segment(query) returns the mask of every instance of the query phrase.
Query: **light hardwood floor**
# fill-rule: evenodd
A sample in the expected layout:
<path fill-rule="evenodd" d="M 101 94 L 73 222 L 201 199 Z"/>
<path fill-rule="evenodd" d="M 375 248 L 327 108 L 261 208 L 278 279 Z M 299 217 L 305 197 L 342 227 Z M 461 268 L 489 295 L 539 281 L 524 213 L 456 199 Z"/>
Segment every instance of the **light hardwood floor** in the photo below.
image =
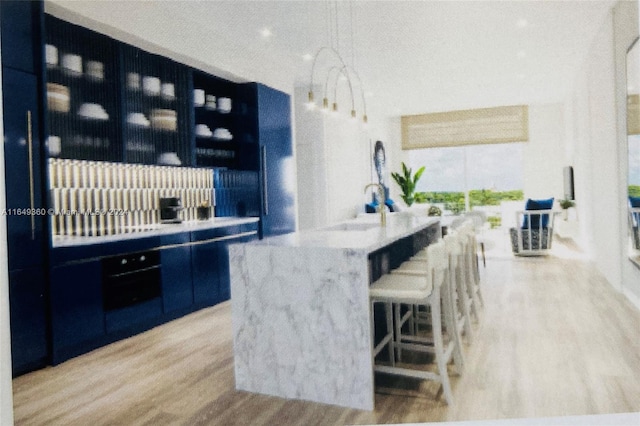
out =
<path fill-rule="evenodd" d="M 364 424 L 494 419 L 634 412 L 640 411 L 640 313 L 608 284 L 588 263 L 570 256 L 555 255 L 545 258 L 517 258 L 489 255 L 483 274 L 483 290 L 486 305 L 472 345 L 466 347 L 467 366 L 463 376 L 451 376 L 455 404 L 447 407 L 437 387 L 428 383 L 379 377 L 375 411 L 369 412 L 240 392 L 234 389 L 231 319 L 231 306 L 229 302 L 204 310 L 58 365 L 19 377 L 13 381 L 16 425 L 152 425 L 167 424 L 190 425 L 313 425 Z"/>

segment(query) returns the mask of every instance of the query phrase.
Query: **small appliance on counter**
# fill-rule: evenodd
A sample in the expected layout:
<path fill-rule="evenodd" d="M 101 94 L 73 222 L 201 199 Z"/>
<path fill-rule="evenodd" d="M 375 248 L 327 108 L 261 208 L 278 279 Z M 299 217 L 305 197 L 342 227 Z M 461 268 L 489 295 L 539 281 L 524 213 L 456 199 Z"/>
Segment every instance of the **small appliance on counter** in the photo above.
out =
<path fill-rule="evenodd" d="M 160 219 L 161 223 L 182 223 L 181 212 L 183 209 L 180 197 L 160 197 Z"/>
<path fill-rule="evenodd" d="M 203 203 L 203 204 L 197 207 L 197 216 L 198 220 L 208 220 L 211 218 L 212 214 L 211 210 L 212 210 L 211 206 L 205 203 Z"/>

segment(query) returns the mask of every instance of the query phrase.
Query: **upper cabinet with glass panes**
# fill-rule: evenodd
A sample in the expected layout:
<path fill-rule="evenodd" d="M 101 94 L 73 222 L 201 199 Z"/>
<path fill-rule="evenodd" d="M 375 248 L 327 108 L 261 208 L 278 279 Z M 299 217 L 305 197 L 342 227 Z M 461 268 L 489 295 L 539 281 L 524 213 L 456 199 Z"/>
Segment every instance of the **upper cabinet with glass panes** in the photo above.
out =
<path fill-rule="evenodd" d="M 117 47 L 115 42 L 109 38 L 83 28 L 46 15 L 45 24 L 45 43 L 46 89 L 48 133 L 46 144 L 49 156 L 89 160 L 119 161 L 121 157 L 121 144 L 119 128 L 119 112 Z"/>

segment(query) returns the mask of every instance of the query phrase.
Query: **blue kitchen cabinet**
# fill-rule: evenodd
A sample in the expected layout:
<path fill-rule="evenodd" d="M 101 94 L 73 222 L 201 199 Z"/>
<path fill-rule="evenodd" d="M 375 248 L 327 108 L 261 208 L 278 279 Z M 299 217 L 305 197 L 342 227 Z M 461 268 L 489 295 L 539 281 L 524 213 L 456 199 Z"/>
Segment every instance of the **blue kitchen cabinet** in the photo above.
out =
<path fill-rule="evenodd" d="M 191 247 L 188 245 L 179 245 L 175 247 L 161 249 L 160 254 L 163 307 L 164 312 L 166 313 L 189 308 L 193 303 L 193 286 L 191 264 Z M 169 241 L 175 244 L 184 244 L 189 242 L 189 233 L 177 234 L 175 241 Z M 167 244 L 166 239 L 162 244 Z"/>
<path fill-rule="evenodd" d="M 193 281 L 193 295 L 194 303 L 197 307 L 214 305 L 220 301 L 219 288 L 218 261 L 218 255 L 220 243 L 215 241 L 209 241 L 191 245 L 191 258 Z"/>
<path fill-rule="evenodd" d="M 241 169 L 257 169 L 260 173 L 261 224 L 260 229 L 260 236 L 264 237 L 283 234 L 295 231 L 295 166 L 293 154 L 290 98 L 287 94 L 258 83 L 248 83 L 243 90 L 245 98 L 255 97 L 254 101 L 247 101 L 248 105 L 255 104 L 255 123 L 257 135 L 257 144 L 243 144 L 241 155 Z"/>
<path fill-rule="evenodd" d="M 42 179 L 40 163 L 40 134 L 38 78 L 33 74 L 4 66 L 2 72 L 5 175 L 7 237 L 9 277 L 13 374 L 18 375 L 43 366 L 48 360 L 47 310 L 47 281 L 44 273 L 45 229 L 42 198 Z M 6 11 L 3 4 L 3 35 L 5 30 Z M 3 59 L 12 52 L 12 48 L 5 52 L 3 39 Z"/>
<path fill-rule="evenodd" d="M 84 262 L 76 262 L 51 268 L 50 276 L 51 320 L 52 344 L 52 362 L 56 364 L 70 358 L 98 347 L 105 334 L 105 317 L 103 308 L 102 285 L 102 270 L 100 260 L 91 260 Z"/>
<path fill-rule="evenodd" d="M 9 270 L 23 269 L 42 265 L 45 242 L 45 215 L 41 213 L 44 208 L 42 198 L 42 179 L 40 163 L 40 141 L 37 78 L 32 74 L 3 67 L 3 109 L 5 140 L 5 170 L 8 243 Z"/>
<path fill-rule="evenodd" d="M 44 288 L 45 277 L 41 268 L 34 268 L 9 272 L 9 286 L 11 337 L 12 363 L 14 376 L 25 373 L 34 369 L 44 367 L 48 361 L 48 355 L 46 307 Z"/>
<path fill-rule="evenodd" d="M 34 74 L 39 72 L 41 57 L 41 21 L 43 14 L 43 1 L 1 0 L 0 5 L 1 36 L 2 66 L 8 67 Z"/>
<path fill-rule="evenodd" d="M 229 252 L 229 245 L 236 243 L 246 243 L 257 239 L 257 234 L 253 235 L 243 236 L 227 240 L 221 241 L 218 246 L 218 264 L 219 286 L 219 301 L 225 301 L 231 299 L 230 288 L 230 275 Z"/>

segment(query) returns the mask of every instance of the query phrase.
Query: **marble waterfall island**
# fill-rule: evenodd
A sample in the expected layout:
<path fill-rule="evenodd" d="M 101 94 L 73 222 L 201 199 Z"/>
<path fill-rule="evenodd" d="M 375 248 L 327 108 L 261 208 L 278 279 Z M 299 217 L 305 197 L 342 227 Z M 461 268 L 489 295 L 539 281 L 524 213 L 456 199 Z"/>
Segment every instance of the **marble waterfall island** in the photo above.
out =
<path fill-rule="evenodd" d="M 371 281 L 392 264 L 402 261 L 440 235 L 439 219 L 399 214 L 388 218 L 386 227 L 380 227 L 379 222 L 356 220 L 318 230 L 297 232 L 244 244 L 230 245 L 231 293 L 236 389 L 294 399 L 300 399 L 366 410 L 374 409 L 374 386 L 368 288 Z"/>

